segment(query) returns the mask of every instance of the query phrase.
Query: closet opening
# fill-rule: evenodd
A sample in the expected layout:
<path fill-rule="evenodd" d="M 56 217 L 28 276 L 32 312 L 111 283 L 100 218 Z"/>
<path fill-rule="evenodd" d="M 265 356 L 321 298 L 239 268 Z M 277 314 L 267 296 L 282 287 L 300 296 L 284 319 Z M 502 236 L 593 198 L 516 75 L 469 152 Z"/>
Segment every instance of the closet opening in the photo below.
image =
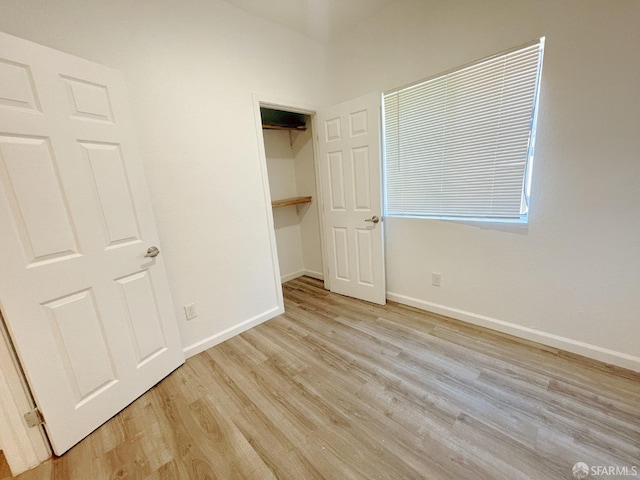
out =
<path fill-rule="evenodd" d="M 285 110 L 260 104 L 261 124 L 270 193 L 280 277 L 282 283 L 304 275 L 324 281 L 324 268 L 322 238 L 322 215 L 318 193 L 318 173 L 316 163 L 316 148 L 314 135 L 313 114 Z"/>

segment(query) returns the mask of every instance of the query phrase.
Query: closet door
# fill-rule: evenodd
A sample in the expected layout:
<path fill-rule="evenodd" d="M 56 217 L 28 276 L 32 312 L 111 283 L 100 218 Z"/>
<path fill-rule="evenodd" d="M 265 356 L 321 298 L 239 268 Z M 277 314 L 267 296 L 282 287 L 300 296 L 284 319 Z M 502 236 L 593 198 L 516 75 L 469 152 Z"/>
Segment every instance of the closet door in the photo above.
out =
<path fill-rule="evenodd" d="M 0 261 L 0 305 L 56 454 L 62 454 L 185 361 L 161 255 L 155 256 L 159 242 L 129 114 L 123 78 L 118 71 L 4 34 L 0 34 Z"/>
<path fill-rule="evenodd" d="M 331 291 L 380 304 L 386 303 L 381 188 L 380 133 L 380 118 L 381 94 L 371 94 L 323 110 L 318 114 L 319 142 L 319 156 L 325 225 L 324 232 Z"/>

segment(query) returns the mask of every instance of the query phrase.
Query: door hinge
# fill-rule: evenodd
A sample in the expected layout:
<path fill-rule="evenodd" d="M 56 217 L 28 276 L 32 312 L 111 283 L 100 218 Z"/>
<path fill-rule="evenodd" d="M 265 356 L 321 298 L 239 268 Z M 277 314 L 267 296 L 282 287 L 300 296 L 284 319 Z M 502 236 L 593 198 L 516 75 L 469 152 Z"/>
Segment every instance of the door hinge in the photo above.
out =
<path fill-rule="evenodd" d="M 27 425 L 30 428 L 36 427 L 44 423 L 45 423 L 44 418 L 42 414 L 37 407 L 24 414 L 24 418 Z"/>

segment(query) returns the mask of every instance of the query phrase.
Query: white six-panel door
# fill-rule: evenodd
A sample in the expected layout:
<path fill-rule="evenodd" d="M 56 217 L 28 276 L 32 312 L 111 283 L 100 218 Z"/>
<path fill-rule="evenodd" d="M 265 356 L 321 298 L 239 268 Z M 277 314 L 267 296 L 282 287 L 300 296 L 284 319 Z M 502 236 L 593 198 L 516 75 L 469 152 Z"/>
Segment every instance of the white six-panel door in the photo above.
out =
<path fill-rule="evenodd" d="M 46 427 L 56 455 L 64 452 L 184 362 L 180 340 L 162 258 L 144 257 L 148 247 L 159 244 L 142 169 L 130 120 L 123 77 L 116 71 L 0 32 L 0 305 L 35 397 L 46 422 Z"/>
<path fill-rule="evenodd" d="M 331 291 L 345 295 L 381 304 L 386 303 L 386 284 L 385 286 L 380 160 L 380 112 L 381 94 L 371 94 L 325 109 L 318 113 L 317 123 L 319 132 L 318 143 L 323 202 L 325 243 Z"/>

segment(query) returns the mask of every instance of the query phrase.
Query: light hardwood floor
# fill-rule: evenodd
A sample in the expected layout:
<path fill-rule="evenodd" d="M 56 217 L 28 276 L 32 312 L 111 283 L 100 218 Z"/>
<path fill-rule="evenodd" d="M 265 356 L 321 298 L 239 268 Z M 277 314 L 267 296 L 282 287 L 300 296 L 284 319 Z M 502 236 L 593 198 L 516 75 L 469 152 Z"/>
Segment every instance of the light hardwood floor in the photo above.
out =
<path fill-rule="evenodd" d="M 196 356 L 61 458 L 52 460 L 18 477 L 22 480 L 127 478 L 174 479 L 350 479 L 572 479 L 572 465 L 581 461 L 591 465 L 638 467 L 640 479 L 640 375 L 393 303 L 381 307 L 325 292 L 318 281 L 302 278 L 284 284 L 286 313 Z"/>

